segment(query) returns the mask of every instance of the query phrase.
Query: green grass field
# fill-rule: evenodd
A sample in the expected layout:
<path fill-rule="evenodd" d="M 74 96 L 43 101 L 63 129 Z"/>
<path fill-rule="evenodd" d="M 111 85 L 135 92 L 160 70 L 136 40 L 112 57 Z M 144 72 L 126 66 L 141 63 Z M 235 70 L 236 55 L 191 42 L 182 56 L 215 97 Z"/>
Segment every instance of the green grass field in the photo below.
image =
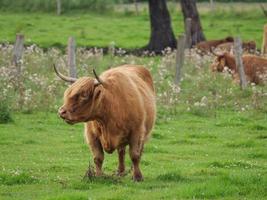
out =
<path fill-rule="evenodd" d="M 62 15 L 63 16 L 57 16 L 52 13 L 24 13 L 0 12 L 0 42 L 9 42 L 13 43 L 15 38 L 15 33 L 21 33 L 25 34 L 27 43 L 30 44 L 34 43 L 44 47 L 58 46 L 61 47 L 66 45 L 69 36 L 75 36 L 79 46 L 88 46 L 107 47 L 111 42 L 115 42 L 116 46 L 123 48 L 139 48 L 144 46 L 148 43 L 150 32 L 150 28 L 149 17 L 145 5 L 143 11 L 137 16 L 130 10 L 123 10 L 122 8 L 118 11 L 107 14 L 98 14 L 90 12 L 86 13 L 85 12 Z M 262 41 L 262 34 L 263 26 L 266 21 L 257 4 L 233 4 L 233 6 L 225 6 L 225 4 L 219 4 L 215 13 L 211 14 L 208 10 L 208 4 L 200 4 L 199 8 L 205 35 L 209 39 L 213 39 L 222 38 L 231 35 L 235 36 L 240 35 L 243 40 L 256 40 L 259 49 Z M 174 31 L 177 36 L 184 31 L 183 19 L 180 11 L 179 4 L 170 6 L 172 20 L 172 24 Z"/>
<path fill-rule="evenodd" d="M 122 178 L 112 176 L 117 166 L 117 160 L 116 153 L 105 157 L 104 168 L 107 178 L 97 178 L 87 182 L 82 180 L 84 174 L 91 156 L 83 138 L 83 125 L 68 126 L 64 123 L 53 113 L 18 114 L 14 114 L 15 123 L 7 125 L 0 125 L 1 156 L 0 161 L 0 198 L 4 200 L 13 199 L 65 199 L 153 199 L 265 199 L 267 194 L 267 145 L 266 141 L 267 135 L 267 115 L 265 114 L 247 112 L 241 113 L 226 110 L 217 112 L 215 117 L 201 117 L 197 115 L 182 112 L 169 122 L 158 121 L 153 132 L 152 138 L 146 146 L 141 165 L 145 179 L 142 183 L 132 183 L 130 174 Z M 127 170 L 130 170 L 130 162 L 127 156 Z"/>
<path fill-rule="evenodd" d="M 230 77 L 222 74 L 212 75 L 209 70 L 208 63 L 199 64 L 193 53 L 187 60 L 183 72 L 183 80 L 180 85 L 181 91 L 177 93 L 168 82 L 172 82 L 174 54 L 166 55 L 162 57 L 141 58 L 132 56 L 120 57 L 78 55 L 79 65 L 79 75 L 88 74 L 91 68 L 82 68 L 81 66 L 94 64 L 102 70 L 111 64 L 116 65 L 123 63 L 145 63 L 153 74 L 157 92 L 158 108 L 157 121 L 151 139 L 145 147 L 141 165 L 145 181 L 140 183 L 133 183 L 130 172 L 126 177 L 118 178 L 113 175 L 117 167 L 117 158 L 116 153 L 106 156 L 104 164 L 105 177 L 84 181 L 83 176 L 92 158 L 88 148 L 84 141 L 82 124 L 71 126 L 66 124 L 57 117 L 57 109 L 61 103 L 63 91 L 67 86 L 61 81 L 55 78 L 54 72 L 48 63 L 47 59 L 53 54 L 53 59 L 59 60 L 55 51 L 38 54 L 34 52 L 30 54 L 27 50 L 25 57 L 25 83 L 26 91 L 33 91 L 27 98 L 22 110 L 15 106 L 19 98 L 18 94 L 14 92 L 11 86 L 8 104 L 12 106 L 13 122 L 0 125 L 0 199 L 8 200 L 15 199 L 65 200 L 110 199 L 265 199 L 267 192 L 267 142 L 267 117 L 266 86 L 250 86 L 245 91 L 241 91 L 238 86 L 233 84 Z M 8 59 L 0 52 L 1 70 L 9 67 L 5 63 Z M 130 161 L 127 155 L 127 172 L 130 168 Z M 0 79 L 5 84 L 5 76 L 0 75 Z M 55 87 L 50 91 L 51 84 Z"/>

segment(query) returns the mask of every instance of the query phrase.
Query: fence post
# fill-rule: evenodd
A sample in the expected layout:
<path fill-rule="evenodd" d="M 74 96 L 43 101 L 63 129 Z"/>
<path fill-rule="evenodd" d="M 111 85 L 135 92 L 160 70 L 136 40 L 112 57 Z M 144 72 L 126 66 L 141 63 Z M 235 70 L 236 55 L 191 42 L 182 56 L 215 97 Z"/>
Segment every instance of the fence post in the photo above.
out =
<path fill-rule="evenodd" d="M 181 76 L 181 70 L 183 66 L 184 62 L 184 52 L 185 48 L 186 38 L 184 34 L 183 34 L 179 36 L 177 42 L 176 60 L 176 68 L 175 79 L 175 83 L 177 86 L 180 82 Z"/>
<path fill-rule="evenodd" d="M 262 45 L 261 54 L 263 55 L 267 54 L 267 24 L 264 25 L 263 34 L 263 38 Z"/>
<path fill-rule="evenodd" d="M 56 0 L 57 2 L 57 15 L 61 15 L 61 0 Z"/>
<path fill-rule="evenodd" d="M 189 50 L 192 46 L 192 37 L 191 33 L 192 25 L 192 19 L 190 18 L 186 18 L 185 22 L 185 26 L 186 40 L 186 44 L 185 48 L 189 48 Z"/>
<path fill-rule="evenodd" d="M 111 42 L 110 43 L 108 49 L 108 55 L 109 53 L 112 57 L 115 56 L 116 51 L 115 46 L 115 42 L 113 41 Z"/>
<path fill-rule="evenodd" d="M 17 34 L 16 36 L 16 40 L 14 46 L 12 61 L 12 65 L 14 65 L 16 69 L 16 73 L 17 81 L 15 85 L 16 89 L 19 93 L 18 105 L 22 108 L 24 100 L 24 91 L 22 75 L 21 62 L 24 46 L 24 35 L 20 34 Z"/>
<path fill-rule="evenodd" d="M 20 34 L 17 34 L 16 37 L 16 39 L 13 52 L 12 64 L 16 67 L 17 71 L 17 76 L 20 77 L 21 75 L 21 60 L 23 52 L 24 44 L 24 35 Z"/>
<path fill-rule="evenodd" d="M 138 3 L 137 1 L 139 0 L 134 0 L 135 8 L 136 15 L 138 15 L 139 14 Z"/>
<path fill-rule="evenodd" d="M 212 13 L 214 13 L 214 1 L 212 0 L 210 0 L 210 8 Z"/>
<path fill-rule="evenodd" d="M 235 58 L 236 64 L 238 69 L 240 81 L 240 85 L 241 89 L 245 89 L 247 85 L 246 78 L 244 70 L 243 62 L 242 57 L 242 42 L 240 37 L 236 37 L 234 40 Z"/>
<path fill-rule="evenodd" d="M 68 56 L 68 61 L 69 71 L 69 75 L 74 78 L 77 78 L 76 65 L 75 48 L 75 39 L 73 37 L 69 37 L 68 44 L 67 52 Z"/>

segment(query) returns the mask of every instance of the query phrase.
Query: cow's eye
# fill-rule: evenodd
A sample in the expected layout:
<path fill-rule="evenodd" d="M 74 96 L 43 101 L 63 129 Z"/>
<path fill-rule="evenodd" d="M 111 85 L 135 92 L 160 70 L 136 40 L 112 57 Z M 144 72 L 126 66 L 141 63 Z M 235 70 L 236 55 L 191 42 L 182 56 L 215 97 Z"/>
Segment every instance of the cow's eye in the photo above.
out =
<path fill-rule="evenodd" d="M 84 100 L 87 99 L 88 99 L 88 95 L 85 93 L 81 93 L 80 95 L 80 99 Z"/>
<path fill-rule="evenodd" d="M 79 95 L 82 97 L 86 97 L 88 95 L 84 92 L 83 92 Z"/>

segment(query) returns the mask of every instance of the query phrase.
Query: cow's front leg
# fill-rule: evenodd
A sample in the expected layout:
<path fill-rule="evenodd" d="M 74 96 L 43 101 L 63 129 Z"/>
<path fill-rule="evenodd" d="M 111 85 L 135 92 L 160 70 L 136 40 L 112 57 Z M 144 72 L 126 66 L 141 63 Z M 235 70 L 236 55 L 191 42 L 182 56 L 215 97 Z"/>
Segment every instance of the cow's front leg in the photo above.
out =
<path fill-rule="evenodd" d="M 132 139 L 131 143 L 130 141 L 129 150 L 130 156 L 133 166 L 133 180 L 138 182 L 143 180 L 143 177 L 140 169 L 139 166 L 142 152 L 144 143 L 139 139 L 140 140 L 134 139 Z"/>
<path fill-rule="evenodd" d="M 117 175 L 119 176 L 123 176 L 125 172 L 125 147 L 122 147 L 117 150 L 118 152 L 118 162 L 119 160 Z"/>
<path fill-rule="evenodd" d="M 104 159 L 104 154 L 103 149 L 101 143 L 99 139 L 93 135 L 90 135 L 88 139 L 89 139 L 89 144 L 93 155 L 94 161 L 96 168 L 96 176 L 101 176 L 103 174 L 102 171 L 102 166 Z"/>

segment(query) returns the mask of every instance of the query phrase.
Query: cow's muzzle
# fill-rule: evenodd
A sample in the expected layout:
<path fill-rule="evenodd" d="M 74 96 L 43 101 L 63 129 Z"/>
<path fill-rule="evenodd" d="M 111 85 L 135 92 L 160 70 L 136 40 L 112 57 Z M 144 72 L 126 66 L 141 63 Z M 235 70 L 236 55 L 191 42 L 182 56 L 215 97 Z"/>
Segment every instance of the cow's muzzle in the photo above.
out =
<path fill-rule="evenodd" d="M 58 115 L 63 119 L 66 119 L 68 114 L 67 115 L 67 110 L 62 107 L 60 107 L 58 111 Z"/>
<path fill-rule="evenodd" d="M 71 124 L 71 125 L 75 123 L 76 122 L 70 119 L 70 114 L 69 116 L 70 112 L 67 110 L 63 107 L 63 106 L 59 108 L 58 113 L 59 117 L 63 119 L 66 123 Z"/>

